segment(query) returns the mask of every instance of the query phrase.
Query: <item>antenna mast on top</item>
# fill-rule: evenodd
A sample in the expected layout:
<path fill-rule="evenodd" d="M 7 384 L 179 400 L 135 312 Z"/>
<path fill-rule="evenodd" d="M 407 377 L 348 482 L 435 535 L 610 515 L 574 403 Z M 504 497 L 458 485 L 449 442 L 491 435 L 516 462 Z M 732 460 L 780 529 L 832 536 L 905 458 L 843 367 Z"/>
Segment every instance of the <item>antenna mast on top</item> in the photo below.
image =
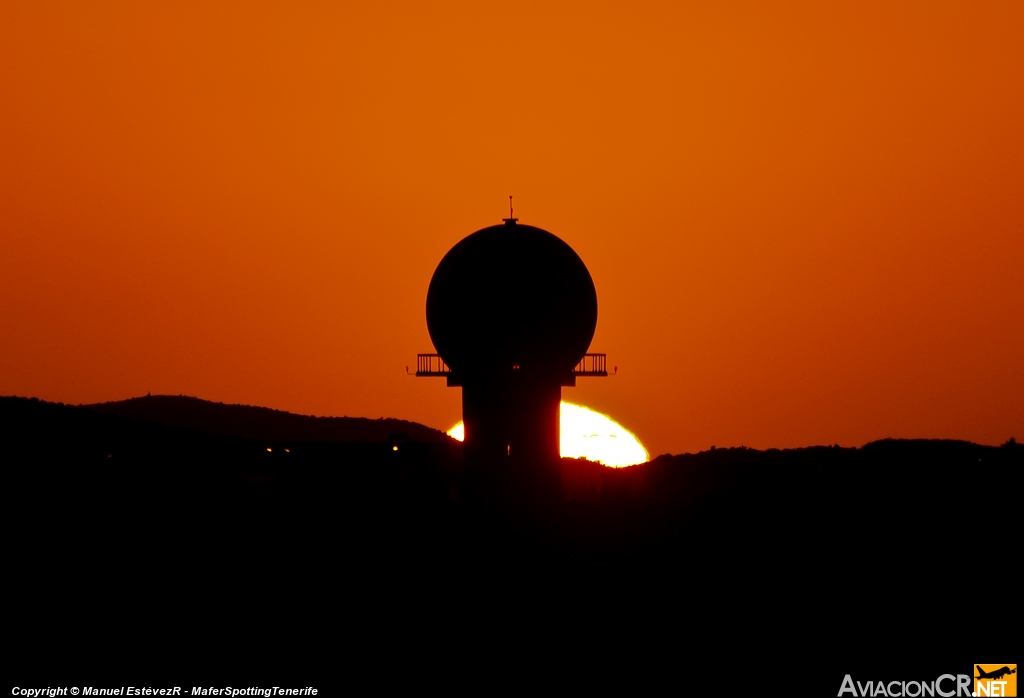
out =
<path fill-rule="evenodd" d="M 501 219 L 508 225 L 514 225 L 518 219 L 514 217 L 513 208 L 512 195 L 509 195 L 509 205 L 510 211 L 509 218 Z"/>

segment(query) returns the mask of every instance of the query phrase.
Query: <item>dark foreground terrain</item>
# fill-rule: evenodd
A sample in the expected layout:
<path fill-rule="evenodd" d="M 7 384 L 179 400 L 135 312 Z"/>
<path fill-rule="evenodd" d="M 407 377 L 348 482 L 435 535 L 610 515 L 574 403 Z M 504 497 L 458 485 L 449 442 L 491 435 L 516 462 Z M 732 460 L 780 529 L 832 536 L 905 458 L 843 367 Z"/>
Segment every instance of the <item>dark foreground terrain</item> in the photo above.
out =
<path fill-rule="evenodd" d="M 184 398 L 150 397 L 79 408 L 21 398 L 0 398 L 0 441 L 7 520 L 8 635 L 16 640 L 9 665 L 40 679 L 20 685 L 55 685 L 54 671 L 117 680 L 126 667 L 174 673 L 254 685 L 255 676 L 297 676 L 338 685 L 369 678 L 379 689 L 405 682 L 468 684 L 482 672 L 499 684 L 556 669 L 575 686 L 619 680 L 637 688 L 655 676 L 689 686 L 688 673 L 734 675 L 767 654 L 787 658 L 809 675 L 814 666 L 878 654 L 909 656 L 965 648 L 967 662 L 990 660 L 972 653 L 1006 646 L 1017 634 L 1020 479 L 1024 447 L 1011 441 L 999 448 L 952 441 L 880 441 L 857 448 L 819 447 L 789 450 L 722 449 L 671 457 L 619 471 L 565 458 L 558 473 L 537 482 L 514 472 L 466 473 L 459 444 L 424 426 L 393 420 L 326 420 Z"/>

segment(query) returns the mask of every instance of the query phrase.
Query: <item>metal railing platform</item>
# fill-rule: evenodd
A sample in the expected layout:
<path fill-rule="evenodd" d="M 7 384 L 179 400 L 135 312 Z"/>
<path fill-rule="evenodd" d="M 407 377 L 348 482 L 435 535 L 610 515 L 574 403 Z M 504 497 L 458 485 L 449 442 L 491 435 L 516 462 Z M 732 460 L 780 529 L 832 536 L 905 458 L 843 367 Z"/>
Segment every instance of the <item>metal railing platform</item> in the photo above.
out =
<path fill-rule="evenodd" d="M 606 354 L 602 353 L 598 354 L 593 354 L 587 353 L 572 371 L 574 376 L 591 376 L 604 377 L 608 375 L 606 368 Z"/>
<path fill-rule="evenodd" d="M 438 354 L 418 354 L 416 375 L 418 377 L 432 377 L 449 376 L 452 371 Z"/>
<path fill-rule="evenodd" d="M 438 354 L 417 354 L 417 369 L 415 375 L 419 377 L 446 377 L 451 375 L 451 369 Z M 570 373 L 574 376 L 601 377 L 608 376 L 606 360 L 606 353 L 587 353 Z M 515 365 L 514 370 L 519 368 Z"/>

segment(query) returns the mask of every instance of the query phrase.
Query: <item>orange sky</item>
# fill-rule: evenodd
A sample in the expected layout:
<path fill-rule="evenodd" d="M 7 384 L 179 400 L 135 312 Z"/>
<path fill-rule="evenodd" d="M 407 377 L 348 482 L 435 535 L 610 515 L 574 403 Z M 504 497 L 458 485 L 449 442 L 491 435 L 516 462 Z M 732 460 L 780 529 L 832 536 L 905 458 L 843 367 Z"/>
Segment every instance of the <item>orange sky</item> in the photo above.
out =
<path fill-rule="evenodd" d="M 7 2 L 0 14 L 0 392 L 78 403 L 170 392 L 326 415 L 395 416 L 446 429 L 460 418 L 460 393 L 438 381 L 404 376 L 416 353 L 432 351 L 424 318 L 425 292 L 436 263 L 459 238 L 506 215 L 507 194 L 515 194 L 517 216 L 564 238 L 587 262 L 599 290 L 600 316 L 594 345 L 621 369 L 614 379 L 584 379 L 563 398 L 607 412 L 637 434 L 653 454 L 727 446 L 857 445 L 882 437 L 945 437 L 997 444 L 1024 432 L 1024 2 L 669 3 L 357 3 Z"/>

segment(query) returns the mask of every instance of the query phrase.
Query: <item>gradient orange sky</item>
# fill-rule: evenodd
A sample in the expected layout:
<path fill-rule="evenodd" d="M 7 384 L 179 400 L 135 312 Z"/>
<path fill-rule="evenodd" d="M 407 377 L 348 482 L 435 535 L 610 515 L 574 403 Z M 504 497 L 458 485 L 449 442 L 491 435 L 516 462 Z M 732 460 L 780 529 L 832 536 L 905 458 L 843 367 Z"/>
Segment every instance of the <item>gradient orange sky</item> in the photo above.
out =
<path fill-rule="evenodd" d="M 6 2 L 0 9 L 0 392 L 75 403 L 171 392 L 321 415 L 394 416 L 446 429 L 460 418 L 460 390 L 404 375 L 417 353 L 433 351 L 424 319 L 425 292 L 436 263 L 458 239 L 507 215 L 507 194 L 515 194 L 517 216 L 564 238 L 585 260 L 597 284 L 601 314 L 592 351 L 607 352 L 618 377 L 582 380 L 562 396 L 611 415 L 638 436 L 653 454 L 729 446 L 859 445 L 883 437 L 954 437 L 995 445 L 1024 432 L 1024 2 L 493 3 Z"/>

